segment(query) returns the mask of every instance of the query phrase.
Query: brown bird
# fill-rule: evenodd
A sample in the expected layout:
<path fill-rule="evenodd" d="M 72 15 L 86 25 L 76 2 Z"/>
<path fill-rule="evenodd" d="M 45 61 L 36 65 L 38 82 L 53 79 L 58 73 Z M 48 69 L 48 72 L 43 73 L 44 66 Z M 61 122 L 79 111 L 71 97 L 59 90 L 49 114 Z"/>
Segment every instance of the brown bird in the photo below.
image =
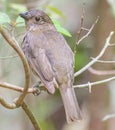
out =
<path fill-rule="evenodd" d="M 47 14 L 40 10 L 30 10 L 30 11 L 22 13 L 20 15 L 25 21 L 27 29 L 27 33 L 26 31 L 23 41 L 22 46 L 23 51 L 34 74 L 38 76 L 48 91 L 52 94 L 55 92 L 55 88 L 59 88 L 59 90 L 61 94 L 64 105 L 66 116 L 67 121 L 68 123 L 76 121 L 81 119 L 81 116 L 80 111 L 76 97 L 73 86 L 74 73 L 73 68 L 74 60 L 74 56 L 72 50 L 71 50 L 63 36 L 58 32 L 57 31 L 50 18 Z"/>

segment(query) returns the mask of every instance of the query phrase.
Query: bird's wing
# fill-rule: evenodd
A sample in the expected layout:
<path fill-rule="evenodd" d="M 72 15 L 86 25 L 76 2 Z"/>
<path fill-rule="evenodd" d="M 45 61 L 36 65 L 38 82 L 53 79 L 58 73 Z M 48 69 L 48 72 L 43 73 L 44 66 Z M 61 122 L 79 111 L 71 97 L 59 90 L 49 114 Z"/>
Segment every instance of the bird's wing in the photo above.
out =
<path fill-rule="evenodd" d="M 46 81 L 51 81 L 53 78 L 53 72 L 51 66 L 51 65 L 45 52 L 45 49 L 42 49 L 40 48 L 39 47 L 37 56 L 33 59 L 36 67 L 38 70 L 39 68 L 43 76 Z"/>
<path fill-rule="evenodd" d="M 23 50 L 26 56 L 31 68 L 33 71 L 33 72 L 37 74 L 43 83 L 50 93 L 54 93 L 55 91 L 55 86 L 54 88 L 55 84 L 54 81 L 55 81 L 54 77 L 54 73 L 51 66 L 50 62 L 47 55 L 46 54 L 45 49 L 42 49 L 42 48 L 38 46 L 38 43 L 36 46 L 36 42 L 41 42 L 43 41 L 39 41 L 37 37 L 35 37 L 35 34 L 33 40 L 28 38 L 31 38 L 31 35 L 30 37 L 26 37 L 25 35 L 25 37 L 22 44 L 24 44 L 22 45 L 27 47 L 22 47 Z"/>
<path fill-rule="evenodd" d="M 47 40 L 43 34 L 36 30 L 31 33 L 31 32 L 26 34 L 23 40 L 22 47 L 23 51 L 25 54 L 29 63 L 31 68 L 36 75 L 39 76 L 40 79 L 50 93 L 54 93 L 55 92 L 55 88 L 54 86 L 58 87 L 57 86 L 55 79 L 53 70 L 50 62 L 48 57 L 46 53 L 46 49 L 44 47 L 47 41 Z"/>
<path fill-rule="evenodd" d="M 29 58 L 29 63 L 34 72 L 38 75 L 45 86 L 50 93 L 54 93 L 55 92 L 54 81 L 55 81 L 54 77 L 54 73 L 52 69 L 51 65 L 47 56 L 45 52 L 45 49 L 38 48 L 37 51 L 37 56 L 36 54 L 35 56 L 33 51 L 32 56 L 33 57 Z"/>

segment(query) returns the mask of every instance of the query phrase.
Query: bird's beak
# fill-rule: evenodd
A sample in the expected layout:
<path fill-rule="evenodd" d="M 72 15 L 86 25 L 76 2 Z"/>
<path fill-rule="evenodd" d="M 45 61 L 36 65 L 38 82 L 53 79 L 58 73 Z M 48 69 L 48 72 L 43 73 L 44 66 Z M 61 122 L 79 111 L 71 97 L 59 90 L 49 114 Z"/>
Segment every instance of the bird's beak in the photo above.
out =
<path fill-rule="evenodd" d="M 27 12 L 22 12 L 24 13 L 20 13 L 19 15 L 26 20 L 30 19 L 31 17 L 31 15 Z"/>

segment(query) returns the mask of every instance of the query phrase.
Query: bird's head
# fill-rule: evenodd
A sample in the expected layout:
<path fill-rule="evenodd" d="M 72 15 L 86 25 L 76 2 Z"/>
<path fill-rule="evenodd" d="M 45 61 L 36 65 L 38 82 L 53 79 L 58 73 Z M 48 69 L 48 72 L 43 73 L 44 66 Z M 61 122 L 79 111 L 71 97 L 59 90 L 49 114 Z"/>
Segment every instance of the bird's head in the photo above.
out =
<path fill-rule="evenodd" d="M 28 26 L 29 27 L 35 25 L 33 26 L 37 25 L 41 25 L 45 23 L 53 24 L 52 23 L 52 22 L 50 18 L 47 14 L 40 10 L 29 10 L 31 11 L 21 13 L 19 14 L 23 19 L 24 17 L 25 23 L 26 21 L 26 26 Z"/>

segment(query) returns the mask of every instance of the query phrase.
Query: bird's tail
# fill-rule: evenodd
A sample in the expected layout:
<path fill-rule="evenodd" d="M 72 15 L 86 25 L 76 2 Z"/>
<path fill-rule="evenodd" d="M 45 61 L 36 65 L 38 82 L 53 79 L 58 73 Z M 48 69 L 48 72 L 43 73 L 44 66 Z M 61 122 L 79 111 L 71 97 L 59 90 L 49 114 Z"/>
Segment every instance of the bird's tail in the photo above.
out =
<path fill-rule="evenodd" d="M 74 89 L 75 88 L 62 86 L 59 88 L 61 94 L 65 110 L 67 122 L 69 123 L 74 122 L 80 120 L 81 120 L 81 115 L 80 110 L 77 99 L 76 98 L 75 92 Z"/>

